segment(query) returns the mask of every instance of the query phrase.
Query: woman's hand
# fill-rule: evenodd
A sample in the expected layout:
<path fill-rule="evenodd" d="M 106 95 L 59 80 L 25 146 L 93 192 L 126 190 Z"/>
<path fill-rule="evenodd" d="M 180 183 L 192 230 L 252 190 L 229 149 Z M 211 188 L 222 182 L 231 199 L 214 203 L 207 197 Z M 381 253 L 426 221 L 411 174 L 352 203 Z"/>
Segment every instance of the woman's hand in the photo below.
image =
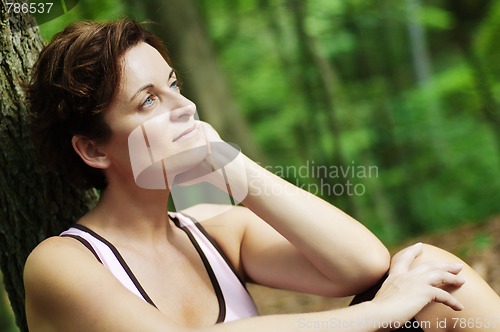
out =
<path fill-rule="evenodd" d="M 399 322 L 401 325 L 412 318 L 429 303 L 434 302 L 442 303 L 457 311 L 463 310 L 463 306 L 446 290 L 451 286 L 454 288 L 459 288 L 464 284 L 465 280 L 458 275 L 462 268 L 462 264 L 438 263 L 424 263 L 412 268 L 411 266 L 416 257 L 420 255 L 422 251 L 422 244 L 418 243 L 399 252 L 393 257 L 388 277 L 375 297 L 372 301 L 383 307 L 383 311 L 388 313 L 388 320 L 395 322 Z"/>
<path fill-rule="evenodd" d="M 196 184 L 202 182 L 208 182 L 231 195 L 239 204 L 246 196 L 248 192 L 248 187 L 246 177 L 244 159 L 238 146 L 223 141 L 215 129 L 208 123 L 201 121 L 197 121 L 205 139 L 206 145 L 193 149 L 193 151 L 187 151 L 184 153 L 189 153 L 204 154 L 205 156 L 199 163 L 192 168 L 175 176 L 174 184 L 183 186 Z"/>

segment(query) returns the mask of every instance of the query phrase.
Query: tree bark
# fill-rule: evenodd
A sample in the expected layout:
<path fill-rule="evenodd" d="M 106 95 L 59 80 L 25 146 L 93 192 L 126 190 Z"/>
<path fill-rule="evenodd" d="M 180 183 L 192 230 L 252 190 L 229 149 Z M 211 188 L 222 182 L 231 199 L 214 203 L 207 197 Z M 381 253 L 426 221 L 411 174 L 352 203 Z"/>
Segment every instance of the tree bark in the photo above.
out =
<path fill-rule="evenodd" d="M 0 90 L 2 94 L 2 102 L 0 108 L 0 259 L 0 266 L 4 276 L 5 285 L 16 319 L 16 323 L 22 331 L 28 331 L 26 321 L 24 306 L 24 289 L 22 275 L 24 263 L 31 250 L 42 240 L 52 235 L 56 235 L 74 222 L 94 204 L 97 196 L 94 191 L 82 192 L 65 184 L 57 174 L 47 172 L 41 173 L 28 130 L 29 112 L 23 91 L 23 85 L 29 81 L 29 72 L 43 45 L 39 32 L 29 15 L 19 14 L 7 14 L 6 0 L 0 0 L 1 7 L 0 62 Z"/>

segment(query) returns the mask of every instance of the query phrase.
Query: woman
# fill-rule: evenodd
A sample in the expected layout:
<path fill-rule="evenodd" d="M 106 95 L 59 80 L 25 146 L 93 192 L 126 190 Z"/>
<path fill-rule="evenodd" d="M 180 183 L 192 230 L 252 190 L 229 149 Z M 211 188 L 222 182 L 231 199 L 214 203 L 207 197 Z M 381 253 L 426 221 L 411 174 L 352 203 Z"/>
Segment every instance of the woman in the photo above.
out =
<path fill-rule="evenodd" d="M 400 326 L 416 315 L 417 320 L 432 322 L 429 330 L 440 331 L 434 322 L 448 320 L 448 330 L 452 330 L 452 318 L 493 319 L 500 311 L 500 298 L 469 267 L 455 257 L 434 247 L 418 244 L 399 252 L 391 261 L 387 250 L 379 240 L 359 223 L 331 205 L 270 173 L 242 154 L 235 156 L 230 148 L 212 151 L 213 142 L 224 145 L 214 129 L 207 124 L 194 119 L 196 106 L 181 94 L 165 48 L 158 40 L 132 20 L 121 20 L 113 23 L 79 23 L 66 28 L 43 50 L 35 67 L 28 94 L 32 109 L 34 138 L 41 155 L 49 165 L 81 188 L 95 187 L 102 191 L 97 206 L 61 236 L 46 239 L 30 254 L 25 267 L 26 308 L 30 331 L 294 331 L 313 326 L 315 322 L 339 322 L 335 331 L 375 331 Z M 243 286 L 245 282 L 329 296 L 347 296 L 361 292 L 381 279 L 390 267 L 389 275 L 373 300 L 342 309 L 315 313 L 259 317 L 251 299 Z M 229 209 L 215 205 L 199 205 L 179 213 L 166 213 L 172 182 L 192 183 L 200 180 L 223 182 L 228 192 L 241 199 L 244 206 Z M 145 189 L 136 165 L 146 165 L 139 170 L 157 166 L 167 184 L 163 190 Z M 132 133 L 143 132 L 144 144 L 135 144 Z M 149 161 L 133 157 L 142 148 Z M 216 166 L 215 160 L 225 159 L 226 163 Z M 159 150 L 162 160 L 152 158 Z M 333 328 L 322 324 L 320 331 Z M 474 331 L 468 327 L 460 331 Z"/>

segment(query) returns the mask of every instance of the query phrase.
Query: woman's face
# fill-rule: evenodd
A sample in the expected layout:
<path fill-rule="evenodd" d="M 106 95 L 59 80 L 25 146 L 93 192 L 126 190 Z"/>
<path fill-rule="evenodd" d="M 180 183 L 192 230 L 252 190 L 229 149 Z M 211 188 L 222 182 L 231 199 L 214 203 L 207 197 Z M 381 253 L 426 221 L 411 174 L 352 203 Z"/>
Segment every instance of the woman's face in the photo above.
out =
<path fill-rule="evenodd" d="M 121 80 L 117 95 L 104 117 L 112 132 L 111 139 L 102 146 L 111 162 L 108 172 L 117 171 L 128 177 L 133 170 L 133 177 L 137 180 L 138 173 L 154 164 L 160 167 L 160 172 L 164 177 L 166 170 L 171 174 L 181 172 L 200 162 L 205 157 L 201 154 L 186 153 L 197 147 L 205 146 L 205 139 L 198 121 L 195 121 L 196 107 L 193 102 L 181 95 L 177 82 L 176 75 L 174 71 L 155 48 L 146 43 L 140 43 L 125 53 L 123 57 L 123 68 Z M 153 177 L 147 180 L 152 181 L 162 180 Z"/>

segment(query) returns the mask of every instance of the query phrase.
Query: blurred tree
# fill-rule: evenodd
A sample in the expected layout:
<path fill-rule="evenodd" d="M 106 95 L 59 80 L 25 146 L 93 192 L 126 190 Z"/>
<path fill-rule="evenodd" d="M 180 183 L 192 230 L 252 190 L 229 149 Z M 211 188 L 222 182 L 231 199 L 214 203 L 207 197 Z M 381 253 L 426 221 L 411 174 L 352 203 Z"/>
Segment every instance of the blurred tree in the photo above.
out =
<path fill-rule="evenodd" d="M 417 110 L 407 107 L 403 94 L 411 85 L 405 57 L 407 48 L 400 46 L 407 42 L 407 36 L 401 26 L 399 17 L 395 16 L 390 3 L 381 1 L 378 8 L 386 19 L 378 21 L 379 27 L 379 35 L 386 37 L 379 52 L 379 71 L 385 79 L 382 84 L 386 94 L 386 104 L 377 109 L 376 117 L 380 115 L 380 119 L 374 119 L 376 131 L 374 139 L 375 145 L 375 154 L 379 157 L 380 166 L 392 172 L 402 172 L 408 175 L 399 180 L 396 187 L 387 189 L 391 194 L 392 205 L 397 212 L 398 227 L 397 231 L 406 234 L 417 232 L 419 228 L 417 216 L 412 206 L 412 191 L 422 180 L 421 173 L 414 169 L 415 161 L 418 155 L 418 149 L 427 147 L 419 144 L 420 126 L 412 118 Z M 377 144 L 384 149 L 380 155 L 377 149 Z M 398 128 L 405 128 L 404 131 Z"/>
<path fill-rule="evenodd" d="M 371 100 L 371 111 L 368 118 L 370 141 L 370 146 L 366 153 L 368 159 L 386 170 L 397 168 L 402 159 L 402 152 L 397 145 L 395 125 L 390 106 L 389 94 L 384 92 L 388 89 L 386 80 L 381 81 L 377 78 L 383 70 L 384 57 L 379 56 L 383 52 L 373 52 L 379 42 L 371 34 L 371 29 L 365 29 L 358 7 L 347 1 L 344 6 L 345 11 L 341 22 L 344 28 L 351 33 L 357 42 L 357 46 L 353 51 L 352 57 L 340 57 L 338 67 L 353 68 L 350 77 L 367 77 L 363 91 L 364 97 Z M 377 216 L 382 222 L 382 226 L 387 238 L 394 240 L 403 231 L 403 227 L 397 220 L 396 213 L 397 205 L 388 193 L 393 190 L 389 184 L 376 180 L 372 186 L 373 193 L 372 197 Z M 399 195 L 406 195 L 405 191 L 399 191 Z"/>
<path fill-rule="evenodd" d="M 456 0 L 472 8 L 467 25 L 471 40 L 478 41 L 475 32 L 479 26 L 483 32 L 481 62 L 487 89 L 478 92 L 477 81 L 451 35 L 456 23 L 446 0 L 429 1 L 419 0 L 349 1 L 309 0 L 199 0 L 209 35 L 217 47 L 216 53 L 235 92 L 235 97 L 251 126 L 254 137 L 273 165 L 298 167 L 313 159 L 317 165 L 344 165 L 353 163 L 379 166 L 380 178 L 355 179 L 367 187 L 366 195 L 351 197 L 356 207 L 349 210 L 387 241 L 396 242 L 411 234 L 453 226 L 461 222 L 484 219 L 496 211 L 499 183 L 495 174 L 499 162 L 494 143 L 494 133 L 483 128 L 494 126 L 481 114 L 481 106 L 487 98 L 481 98 L 480 93 L 494 97 L 500 86 L 496 78 L 500 72 L 495 60 L 498 56 L 498 14 L 489 13 L 486 21 L 484 3 Z M 313 176 L 298 179 L 289 173 L 285 178 L 299 185 L 320 182 Z M 316 192 L 335 204 L 347 208 L 343 197 Z"/>
<path fill-rule="evenodd" d="M 28 74 L 43 45 L 38 29 L 29 27 L 34 25 L 31 16 L 22 14 L 7 14 L 6 0 L 1 0 L 0 69 L 0 89 L 2 93 L 2 101 L 0 111 L 0 243 L 0 266 L 4 276 L 5 285 L 16 317 L 16 322 L 22 331 L 28 331 L 24 309 L 24 291 L 22 275 L 24 263 L 31 250 L 46 237 L 60 233 L 88 210 L 95 200 L 96 196 L 94 192 L 84 193 L 66 185 L 56 174 L 39 172 L 40 168 L 29 136 L 27 104 L 23 92 L 23 84 L 29 80 Z"/>
<path fill-rule="evenodd" d="M 496 138 L 497 150 L 500 154 L 500 119 L 499 104 L 494 96 L 493 87 L 486 70 L 487 66 L 482 61 L 474 47 L 474 36 L 480 22 L 485 19 L 492 5 L 492 1 L 488 0 L 478 1 L 473 2 L 465 0 L 446 0 L 445 5 L 451 13 L 454 19 L 454 24 L 451 33 L 452 38 L 463 54 L 467 63 L 470 67 L 475 81 L 475 86 L 480 97 L 481 105 L 480 109 L 484 118 L 491 129 Z"/>
<path fill-rule="evenodd" d="M 448 156 L 448 146 L 442 135 L 443 123 L 442 116 L 442 109 L 437 96 L 432 78 L 432 65 L 428 49 L 425 27 L 422 21 L 422 4 L 421 0 L 406 0 L 407 24 L 410 46 L 411 55 L 416 81 L 423 102 L 424 120 L 425 126 L 429 135 L 428 140 L 431 144 L 432 150 L 430 152 L 437 163 L 444 166 Z"/>
<path fill-rule="evenodd" d="M 308 102 L 307 104 L 310 108 L 309 115 L 314 121 L 312 128 L 306 129 L 299 132 L 300 136 L 314 128 L 315 139 L 310 148 L 313 152 L 311 157 L 320 164 L 327 165 L 349 165 L 346 161 L 342 143 L 343 133 L 343 128 L 339 119 L 339 103 L 341 99 L 340 86 L 338 79 L 332 64 L 321 54 L 313 37 L 307 32 L 305 23 L 307 10 L 306 3 L 301 0 L 292 0 L 288 2 L 296 31 L 297 41 L 298 62 L 296 68 L 300 71 L 299 75 L 303 90 L 306 94 Z M 336 204 L 352 215 L 357 215 L 356 204 L 351 195 L 340 195 L 336 200 Z M 322 180 L 331 185 L 343 185 L 342 194 L 348 191 L 345 183 L 336 183 L 337 180 L 327 176 Z M 330 151 L 325 143 L 328 139 L 334 150 Z M 303 67 L 307 64 L 307 68 Z"/>
<path fill-rule="evenodd" d="M 295 65 L 299 60 L 294 60 L 298 52 L 288 52 L 287 43 L 294 43 L 287 38 L 281 21 L 281 16 L 278 12 L 276 5 L 272 5 L 268 0 L 258 0 L 258 8 L 263 16 L 273 40 L 273 51 L 278 57 L 281 73 L 286 76 L 286 82 L 292 86 L 300 88 L 303 93 L 291 93 L 288 100 L 290 104 L 301 104 L 303 109 L 307 105 L 314 106 L 308 103 L 311 95 L 311 89 L 302 77 L 304 67 Z M 311 150 L 315 133 L 308 129 L 315 127 L 312 115 L 305 114 L 300 121 L 294 122 L 293 139 L 294 145 L 296 149 L 296 153 L 301 160 L 306 160 L 312 157 Z"/>

